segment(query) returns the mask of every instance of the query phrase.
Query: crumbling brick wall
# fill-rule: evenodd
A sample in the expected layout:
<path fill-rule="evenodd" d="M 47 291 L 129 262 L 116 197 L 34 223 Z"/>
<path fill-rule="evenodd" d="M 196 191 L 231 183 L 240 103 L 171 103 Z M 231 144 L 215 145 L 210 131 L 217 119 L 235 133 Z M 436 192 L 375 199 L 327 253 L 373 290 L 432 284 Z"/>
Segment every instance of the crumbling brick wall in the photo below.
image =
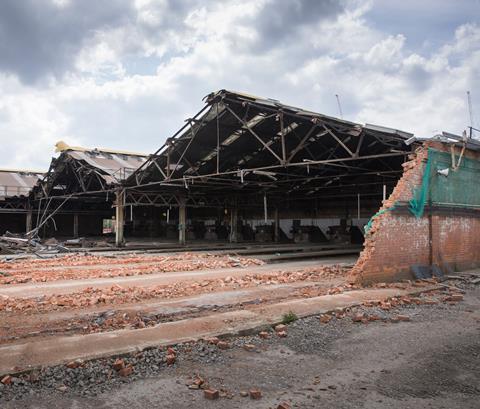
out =
<path fill-rule="evenodd" d="M 469 213 L 454 212 L 445 214 L 433 212 L 417 219 L 408 211 L 387 210 L 374 218 L 370 231 L 366 235 L 364 248 L 351 274 L 351 279 L 365 284 L 382 281 L 393 281 L 406 278 L 412 278 L 411 265 L 436 265 L 445 270 L 457 270 L 474 267 L 480 265 L 480 212 L 473 211 Z M 392 209 L 395 203 L 404 203 L 404 208 L 413 195 L 413 189 L 421 185 L 429 147 L 439 150 L 448 151 L 448 146 L 437 142 L 430 142 L 420 147 L 403 166 L 404 173 L 390 196 L 383 204 L 381 210 Z M 480 161 L 480 154 L 467 151 L 464 155 Z"/>

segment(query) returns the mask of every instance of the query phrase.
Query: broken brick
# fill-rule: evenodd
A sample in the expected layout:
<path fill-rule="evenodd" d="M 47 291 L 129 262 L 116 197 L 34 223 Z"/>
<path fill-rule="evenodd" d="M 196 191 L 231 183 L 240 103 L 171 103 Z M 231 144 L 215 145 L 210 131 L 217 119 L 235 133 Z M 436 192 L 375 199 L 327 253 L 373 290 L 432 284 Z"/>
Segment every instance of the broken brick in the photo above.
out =
<path fill-rule="evenodd" d="M 397 315 L 396 319 L 397 318 L 400 321 L 410 321 L 410 317 L 406 315 Z"/>
<path fill-rule="evenodd" d="M 125 368 L 125 364 L 123 360 L 121 359 L 116 359 L 112 366 L 116 371 L 120 371 L 121 369 Z"/>
<path fill-rule="evenodd" d="M 269 333 L 265 331 L 261 331 L 259 334 L 259 337 L 263 339 L 268 339 L 270 337 Z"/>
<path fill-rule="evenodd" d="M 261 398 L 262 396 L 262 394 L 260 390 L 256 389 L 251 389 L 249 393 L 251 399 L 257 400 Z"/>
<path fill-rule="evenodd" d="M 464 298 L 465 297 L 461 294 L 453 294 L 444 298 L 445 301 L 451 301 L 455 302 L 462 301 Z"/>
<path fill-rule="evenodd" d="M 11 385 L 13 380 L 12 381 L 12 377 L 9 375 L 7 375 L 3 377 L 0 382 L 5 385 Z"/>
<path fill-rule="evenodd" d="M 222 350 L 225 350 L 230 348 L 230 344 L 228 342 L 224 341 L 220 341 L 217 343 L 217 347 Z"/>
<path fill-rule="evenodd" d="M 252 344 L 246 344 L 243 346 L 245 350 L 250 352 L 255 350 L 256 348 L 256 346 Z"/>
<path fill-rule="evenodd" d="M 321 323 L 325 323 L 325 324 L 331 321 L 332 317 L 329 315 L 323 314 L 325 315 L 321 315 L 319 319 Z"/>
<path fill-rule="evenodd" d="M 291 407 L 288 403 L 284 402 L 280 403 L 277 407 L 277 409 L 291 409 Z"/>
<path fill-rule="evenodd" d="M 287 332 L 285 331 L 279 331 L 278 333 L 277 331 L 277 336 L 280 337 L 287 337 Z"/>
<path fill-rule="evenodd" d="M 174 364 L 176 360 L 176 356 L 172 354 L 169 354 L 165 356 L 165 359 L 168 366 L 172 365 Z"/>
<path fill-rule="evenodd" d="M 365 318 L 365 314 L 361 313 L 357 313 L 359 314 L 355 314 L 352 318 L 352 321 L 355 322 L 363 322 L 361 321 Z"/>
<path fill-rule="evenodd" d="M 133 372 L 133 368 L 130 364 L 129 366 L 123 368 L 118 371 L 119 375 L 123 377 L 125 377 L 131 375 Z"/>
<path fill-rule="evenodd" d="M 204 397 L 207 399 L 211 400 L 215 400 L 219 398 L 219 391 L 214 389 L 207 389 L 205 390 L 204 391 Z"/>
<path fill-rule="evenodd" d="M 275 326 L 275 331 L 278 332 L 285 331 L 287 330 L 287 326 L 283 324 L 278 324 L 280 325 Z"/>

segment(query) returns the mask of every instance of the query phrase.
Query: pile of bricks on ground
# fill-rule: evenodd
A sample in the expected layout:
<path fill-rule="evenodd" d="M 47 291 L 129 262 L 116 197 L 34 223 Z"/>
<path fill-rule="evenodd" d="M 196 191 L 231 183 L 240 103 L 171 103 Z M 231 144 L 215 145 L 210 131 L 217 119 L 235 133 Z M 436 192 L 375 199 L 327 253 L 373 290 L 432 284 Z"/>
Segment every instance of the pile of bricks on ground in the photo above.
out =
<path fill-rule="evenodd" d="M 398 314 L 396 310 L 401 307 L 412 305 L 435 305 L 443 303 L 454 305 L 463 300 L 464 296 L 460 289 L 453 288 L 442 288 L 422 293 L 417 296 L 410 295 L 390 297 L 383 300 L 370 300 L 363 302 L 361 306 L 352 308 L 339 308 L 334 311 L 320 315 L 319 319 L 321 323 L 326 324 L 334 318 L 338 319 L 349 318 L 355 323 L 362 323 L 366 324 L 375 321 L 380 321 L 394 323 L 411 320 L 410 315 L 403 314 Z M 381 315 L 378 311 L 382 311 Z"/>
<path fill-rule="evenodd" d="M 95 288 L 89 287 L 79 292 L 63 295 L 52 295 L 26 299 L 0 296 L 0 311 L 13 312 L 47 312 L 52 310 L 81 308 L 99 305 L 135 303 L 144 300 L 156 298 L 166 299 L 192 295 L 220 290 L 254 287 L 258 285 L 268 285 L 306 281 L 318 281 L 323 279 L 346 275 L 350 268 L 340 265 L 314 267 L 295 271 L 282 271 L 260 274 L 249 274 L 239 277 L 228 277 L 217 279 L 207 279 L 199 282 L 181 281 L 173 284 L 150 287 L 123 287 L 119 285 L 114 285 L 108 288 Z M 336 289 L 334 293 L 339 292 L 343 290 Z"/>
<path fill-rule="evenodd" d="M 60 280 L 142 275 L 163 272 L 192 271 L 206 269 L 214 269 L 234 267 L 245 267 L 265 264 L 261 260 L 243 257 L 233 257 L 225 255 L 215 255 L 207 253 L 182 253 L 181 255 L 161 256 L 125 256 L 116 258 L 91 255 L 72 255 L 46 260 L 39 260 L 35 259 L 27 261 L 23 260 L 18 262 L 0 262 L 0 284 L 13 284 L 31 282 L 42 282 Z"/>

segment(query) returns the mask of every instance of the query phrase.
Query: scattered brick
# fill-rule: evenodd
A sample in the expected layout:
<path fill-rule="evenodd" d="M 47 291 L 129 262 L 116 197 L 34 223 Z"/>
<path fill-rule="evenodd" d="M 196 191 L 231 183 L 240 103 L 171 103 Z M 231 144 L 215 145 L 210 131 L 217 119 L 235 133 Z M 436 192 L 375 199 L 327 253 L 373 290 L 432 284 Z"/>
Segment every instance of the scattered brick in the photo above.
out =
<path fill-rule="evenodd" d="M 278 333 L 277 331 L 277 336 L 280 337 L 287 337 L 287 332 L 285 331 L 279 331 Z"/>
<path fill-rule="evenodd" d="M 3 377 L 0 382 L 5 385 L 11 385 L 13 380 L 12 381 L 12 377 L 9 375 L 7 375 Z"/>
<path fill-rule="evenodd" d="M 112 367 L 117 371 L 119 371 L 124 368 L 125 368 L 125 363 L 122 359 L 118 359 L 113 363 Z"/>
<path fill-rule="evenodd" d="M 409 321 L 412 319 L 409 316 L 405 315 L 397 315 L 396 318 L 400 321 Z"/>
<path fill-rule="evenodd" d="M 291 407 L 288 403 L 284 402 L 280 403 L 277 407 L 277 409 L 291 409 Z"/>
<path fill-rule="evenodd" d="M 359 314 L 355 314 L 352 318 L 352 321 L 355 322 L 363 322 L 361 321 L 365 318 L 365 314 L 361 313 L 357 313 Z"/>
<path fill-rule="evenodd" d="M 268 332 L 264 331 L 263 331 L 259 333 L 259 337 L 263 339 L 267 339 L 271 336 L 270 335 Z"/>
<path fill-rule="evenodd" d="M 251 352 L 256 350 L 256 346 L 252 344 L 246 344 L 243 346 L 245 350 Z"/>
<path fill-rule="evenodd" d="M 452 295 L 445 297 L 444 300 L 447 301 L 455 302 L 462 301 L 464 298 L 465 297 L 461 294 L 452 294 Z"/>
<path fill-rule="evenodd" d="M 230 348 L 230 343 L 225 341 L 220 341 L 217 343 L 217 347 L 222 350 L 226 350 Z"/>
<path fill-rule="evenodd" d="M 252 399 L 256 400 L 261 399 L 262 395 L 261 391 L 257 389 L 251 389 L 249 393 L 251 399 Z"/>
<path fill-rule="evenodd" d="M 324 315 L 321 315 L 319 319 L 321 323 L 324 323 L 325 324 L 331 321 L 332 317 L 332 316 L 326 314 L 322 314 Z"/>
<path fill-rule="evenodd" d="M 171 354 L 167 354 L 165 357 L 166 362 L 168 366 L 169 366 L 173 365 L 176 361 L 176 355 Z"/>
<path fill-rule="evenodd" d="M 119 375 L 123 377 L 126 377 L 132 374 L 133 372 L 133 367 L 134 366 L 130 365 L 123 368 L 118 371 Z"/>
<path fill-rule="evenodd" d="M 219 398 L 219 391 L 214 389 L 205 389 L 204 392 L 204 397 L 207 399 L 211 400 L 215 400 Z"/>
<path fill-rule="evenodd" d="M 275 331 L 278 332 L 285 331 L 287 330 L 287 326 L 283 324 L 280 324 L 275 326 Z"/>

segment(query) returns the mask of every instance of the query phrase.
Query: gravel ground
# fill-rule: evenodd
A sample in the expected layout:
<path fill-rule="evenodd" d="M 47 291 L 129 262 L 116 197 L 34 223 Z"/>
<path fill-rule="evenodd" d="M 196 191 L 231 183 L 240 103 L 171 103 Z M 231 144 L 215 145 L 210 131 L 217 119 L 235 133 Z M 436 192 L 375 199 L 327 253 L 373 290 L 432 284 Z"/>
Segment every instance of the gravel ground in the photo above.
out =
<path fill-rule="evenodd" d="M 324 325 L 317 316 L 299 320 L 287 325 L 287 337 L 278 337 L 271 328 L 269 339 L 262 339 L 258 335 L 228 339 L 229 349 L 223 350 L 207 341 L 175 347 L 177 357 L 175 365 L 166 366 L 166 350 L 153 349 L 121 358 L 127 366 L 131 364 L 135 371 L 125 378 L 112 368 L 115 358 L 82 363 L 78 368 L 54 367 L 13 379 L 12 385 L 0 385 L 0 403 L 2 408 L 184 408 L 275 408 L 282 400 L 297 408 L 477 408 L 480 395 L 480 286 L 458 281 L 452 283 L 465 290 L 465 300 L 458 303 L 440 303 L 432 305 L 406 305 L 386 311 L 377 306 L 352 308 L 342 319 L 333 318 Z M 220 398 L 215 401 L 204 399 L 204 392 L 193 385 L 200 377 L 207 386 L 220 390 Z M 359 314 L 376 315 L 381 319 L 365 323 L 352 321 Z M 253 400 L 240 394 L 258 388 L 262 393 L 262 399 Z M 399 314 L 409 316 L 411 321 L 391 322 Z M 421 297 L 443 299 L 443 294 L 429 294 Z M 255 345 L 254 351 L 246 351 L 245 344 Z"/>

